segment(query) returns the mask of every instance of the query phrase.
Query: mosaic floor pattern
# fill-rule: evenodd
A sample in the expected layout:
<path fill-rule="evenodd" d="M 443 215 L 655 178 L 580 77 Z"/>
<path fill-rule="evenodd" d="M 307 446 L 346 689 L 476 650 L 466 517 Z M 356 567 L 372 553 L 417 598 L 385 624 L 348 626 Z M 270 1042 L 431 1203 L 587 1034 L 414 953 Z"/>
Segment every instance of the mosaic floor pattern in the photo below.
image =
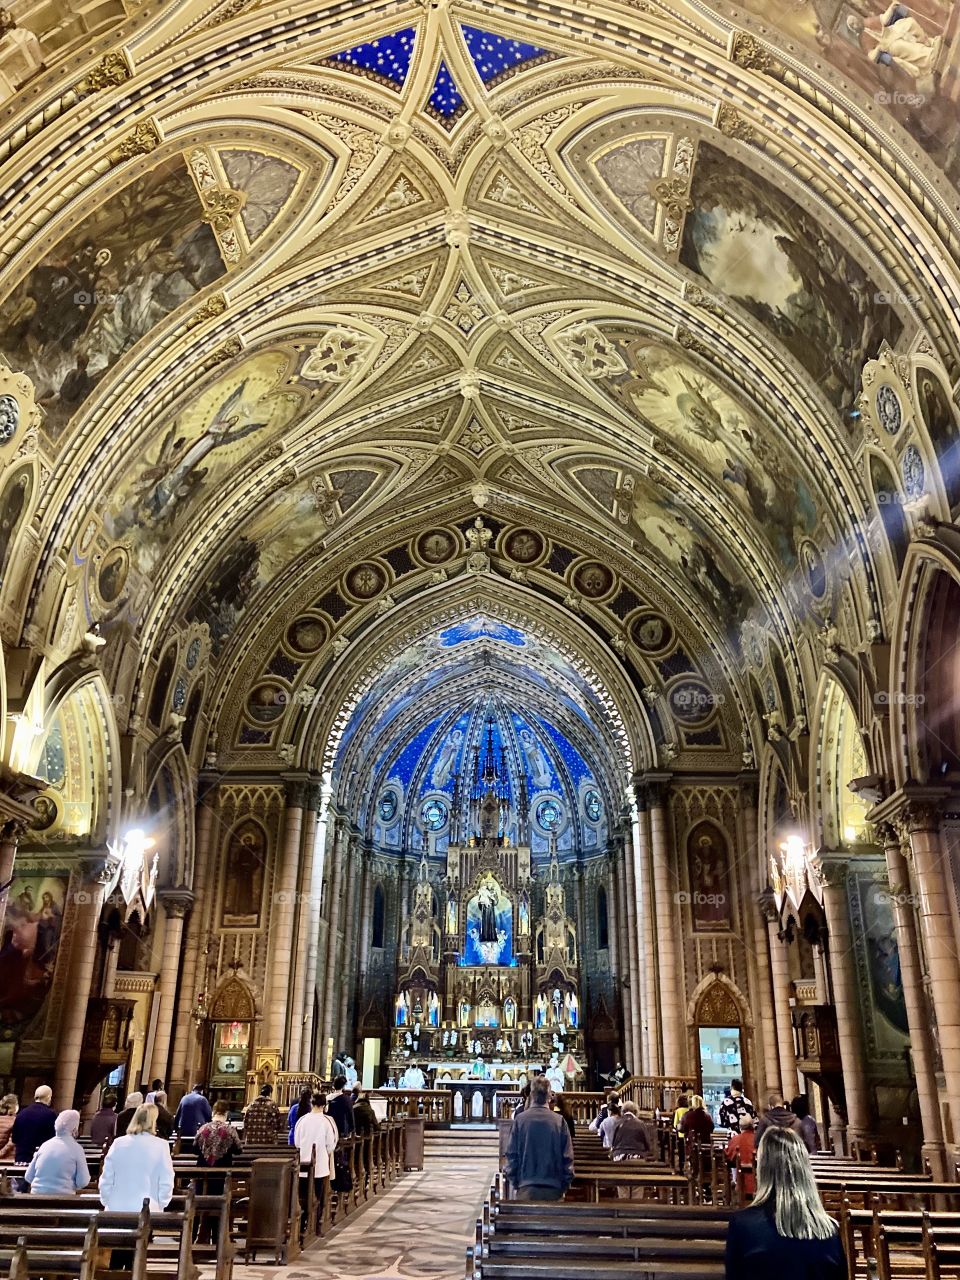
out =
<path fill-rule="evenodd" d="M 498 1164 L 486 1151 L 472 1155 L 465 1141 L 463 1158 L 428 1161 L 424 1171 L 407 1173 L 385 1195 L 300 1256 L 287 1268 L 260 1263 L 234 1267 L 235 1280 L 464 1280 L 465 1250 L 474 1237 L 475 1224 Z"/>

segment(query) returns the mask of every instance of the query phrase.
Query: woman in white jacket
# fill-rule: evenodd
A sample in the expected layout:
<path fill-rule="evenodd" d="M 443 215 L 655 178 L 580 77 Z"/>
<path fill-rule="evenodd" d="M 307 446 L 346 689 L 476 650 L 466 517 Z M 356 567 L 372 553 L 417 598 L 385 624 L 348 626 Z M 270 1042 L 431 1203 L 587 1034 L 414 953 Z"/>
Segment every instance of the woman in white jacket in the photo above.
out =
<path fill-rule="evenodd" d="M 157 1212 L 164 1210 L 174 1194 L 174 1172 L 169 1143 L 156 1135 L 157 1108 L 153 1105 L 142 1105 L 137 1109 L 125 1136 L 115 1139 L 104 1161 L 99 1182 L 99 1195 L 105 1209 L 116 1212 L 139 1212 L 146 1198 L 152 1211 Z"/>

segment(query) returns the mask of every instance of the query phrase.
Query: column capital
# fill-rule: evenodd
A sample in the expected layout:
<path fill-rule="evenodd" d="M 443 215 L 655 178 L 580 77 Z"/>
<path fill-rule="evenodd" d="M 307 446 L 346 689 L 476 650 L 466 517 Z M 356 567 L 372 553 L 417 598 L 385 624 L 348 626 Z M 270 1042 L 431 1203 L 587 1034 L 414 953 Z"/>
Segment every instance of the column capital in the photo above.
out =
<path fill-rule="evenodd" d="M 759 800 L 759 774 L 755 771 L 742 771 L 737 777 L 740 805 L 741 809 L 757 808 Z"/>
<path fill-rule="evenodd" d="M 909 834 L 925 831 L 939 832 L 941 813 L 954 792 L 948 787 L 925 785 L 909 779 L 896 791 L 869 810 L 866 816 L 868 821 L 875 825 L 885 822 L 902 823 Z"/>
<path fill-rule="evenodd" d="M 196 804 L 206 803 L 217 790 L 222 779 L 221 774 L 202 769 L 197 777 Z"/>
<path fill-rule="evenodd" d="M 668 772 L 655 772 L 649 771 L 642 774 L 635 774 L 632 780 L 633 792 L 638 809 L 643 810 L 652 809 L 663 805 L 669 785 L 673 779 L 673 774 Z"/>
<path fill-rule="evenodd" d="M 286 808 L 304 809 L 308 803 L 309 781 L 308 776 L 304 774 L 285 774 L 283 780 Z"/>
<path fill-rule="evenodd" d="M 192 906 L 195 899 L 193 892 L 185 885 L 174 887 L 159 890 L 157 896 L 163 907 L 164 911 L 168 918 L 173 917 L 183 918 Z"/>
<path fill-rule="evenodd" d="M 849 868 L 849 860 L 847 856 L 828 851 L 821 850 L 811 862 L 810 868 L 822 889 L 835 889 L 845 887 Z"/>
<path fill-rule="evenodd" d="M 779 910 L 773 888 L 769 885 L 758 895 L 757 904 L 762 918 L 769 924 L 779 923 Z"/>

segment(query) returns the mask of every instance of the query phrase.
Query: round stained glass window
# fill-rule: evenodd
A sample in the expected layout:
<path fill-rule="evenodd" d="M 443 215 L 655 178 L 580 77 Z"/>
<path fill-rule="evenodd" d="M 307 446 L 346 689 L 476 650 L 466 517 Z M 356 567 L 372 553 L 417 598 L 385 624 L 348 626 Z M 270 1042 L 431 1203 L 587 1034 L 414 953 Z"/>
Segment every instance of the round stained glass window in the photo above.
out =
<path fill-rule="evenodd" d="M 563 817 L 562 809 L 555 800 L 549 799 L 540 803 L 536 811 L 537 823 L 546 830 L 553 831 L 560 827 Z"/>
<path fill-rule="evenodd" d="M 433 831 L 439 831 L 447 824 L 448 812 L 446 805 L 438 799 L 432 798 L 423 805 L 421 812 L 422 822 L 427 829 Z"/>
<path fill-rule="evenodd" d="M 378 807 L 380 819 L 387 824 L 391 823 L 397 814 L 398 808 L 398 798 L 396 792 L 392 790 L 386 790 L 381 796 Z"/>
<path fill-rule="evenodd" d="M 602 816 L 602 802 L 599 793 L 595 790 L 589 790 L 584 797 L 584 810 L 587 817 L 590 822 L 595 823 L 599 822 Z"/>

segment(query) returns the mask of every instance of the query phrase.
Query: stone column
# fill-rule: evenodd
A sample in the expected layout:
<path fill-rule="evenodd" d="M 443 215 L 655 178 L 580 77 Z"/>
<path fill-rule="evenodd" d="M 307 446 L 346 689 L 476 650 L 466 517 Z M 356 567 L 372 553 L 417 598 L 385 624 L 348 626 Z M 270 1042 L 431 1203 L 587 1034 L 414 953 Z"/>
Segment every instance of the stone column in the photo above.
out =
<path fill-rule="evenodd" d="M 327 938 L 326 957 L 320 984 L 322 998 L 321 1036 L 318 1048 L 320 1059 L 317 1069 L 321 1075 L 326 1073 L 329 1041 L 336 1031 L 335 1019 L 339 1007 L 337 997 L 337 962 L 343 866 L 346 854 L 348 832 L 345 820 L 338 819 L 335 827 L 333 855 L 330 862 L 330 873 L 327 885 Z"/>
<path fill-rule="evenodd" d="M 645 1074 L 656 1075 L 662 1072 L 659 997 L 655 948 L 656 913 L 654 903 L 650 819 L 646 793 L 638 789 L 636 863 L 638 938 L 638 958 L 641 1008 L 643 1020 L 642 1037 L 644 1052 L 642 1069 Z"/>
<path fill-rule="evenodd" d="M 352 1043 L 352 1029 L 349 1025 L 351 998 L 359 967 L 356 955 L 356 940 L 362 870 L 362 861 L 358 851 L 356 837 L 352 837 L 349 844 L 345 891 L 342 958 L 337 976 L 340 986 L 339 1008 L 337 1022 L 338 1049 L 345 1049 L 348 1041 Z"/>
<path fill-rule="evenodd" d="M 168 1086 L 169 1101 L 174 1104 L 192 1081 L 187 1081 L 188 1068 L 192 1069 L 194 1064 L 188 1060 L 191 1048 L 196 1042 L 196 1027 L 192 1017 L 197 994 L 196 987 L 204 915 L 209 909 L 210 890 L 217 853 L 219 826 L 217 820 L 217 782 L 210 774 L 201 773 L 198 780 L 195 823 L 193 889 L 194 899 L 186 929 L 186 940 L 182 954 L 182 970 Z"/>
<path fill-rule="evenodd" d="M 905 818 L 914 865 L 916 890 L 919 896 L 919 914 L 942 1061 L 945 1100 L 948 1111 L 944 1128 L 948 1140 L 955 1144 L 960 1140 L 960 969 L 957 962 L 957 947 L 952 918 L 947 864 L 940 841 L 938 813 L 934 805 L 911 801 L 906 808 Z"/>
<path fill-rule="evenodd" d="M 922 1153 L 928 1160 L 935 1179 L 943 1179 L 948 1173 L 931 1032 L 922 985 L 922 970 L 914 909 L 915 898 L 911 888 L 909 870 L 901 845 L 899 833 L 893 823 L 881 823 L 877 829 L 886 857 L 890 899 L 894 917 L 902 980 L 911 1044 L 911 1052 L 923 1133 Z"/>
<path fill-rule="evenodd" d="M 792 1097 L 798 1091 L 799 1083 L 790 1001 L 793 993 L 787 960 L 786 948 L 780 937 L 779 915 L 772 889 L 767 888 L 759 899 L 760 910 L 767 923 L 772 988 L 777 1039 L 781 1090 L 786 1097 Z"/>
<path fill-rule="evenodd" d="M 372 850 L 366 849 L 362 853 L 363 869 L 363 886 L 359 922 L 358 967 L 359 971 L 356 990 L 356 1006 L 358 1014 L 365 1005 L 372 936 L 372 918 L 376 876 L 374 868 Z"/>
<path fill-rule="evenodd" d="M 174 1017 L 174 1007 L 181 967 L 184 918 L 193 904 L 194 896 L 184 884 L 176 888 L 161 890 L 158 896 L 165 912 L 165 923 L 159 984 L 156 996 L 159 1004 L 149 1077 L 166 1081 Z"/>
<path fill-rule="evenodd" d="M 828 931 L 829 957 L 847 1114 L 847 1141 L 863 1140 L 869 1128 L 869 1108 L 865 1085 L 865 1063 L 860 1016 L 861 997 L 856 979 L 856 966 L 847 899 L 848 861 L 820 853 L 819 872 Z"/>
<path fill-rule="evenodd" d="M 64 985 L 69 997 L 65 1002 L 60 1028 L 55 1072 L 53 1106 L 58 1111 L 71 1108 L 74 1104 L 87 1009 L 93 977 L 98 941 L 98 923 L 103 903 L 104 887 L 103 863 L 98 861 L 93 864 L 85 864 L 72 903 L 74 914 L 69 966 Z"/>
<path fill-rule="evenodd" d="M 311 907 L 306 966 L 307 979 L 305 987 L 303 1005 L 303 1031 L 301 1056 L 306 1070 L 318 1071 L 317 1063 L 313 1061 L 313 1042 L 318 975 L 317 970 L 319 955 L 326 955 L 326 939 L 321 918 L 328 829 L 329 803 L 332 790 L 329 781 L 325 780 L 317 788 L 317 821 L 314 845 L 311 897 Z"/>
<path fill-rule="evenodd" d="M 780 1091 L 782 1086 L 775 1023 L 765 1012 L 773 1007 L 768 935 L 766 923 L 761 913 L 753 909 L 753 903 L 760 890 L 760 869 L 764 864 L 759 841 L 756 780 L 751 776 L 743 778 L 740 792 L 744 854 L 749 869 L 744 900 L 745 930 L 748 958 L 752 952 L 748 939 L 753 938 L 751 974 L 758 994 L 755 1007 L 761 1012 L 754 1020 L 758 1049 L 762 1056 L 762 1064 L 757 1064 L 757 1091 L 754 1099 L 762 1099 L 772 1091 Z"/>
<path fill-rule="evenodd" d="M 294 924 L 301 835 L 306 794 L 306 780 L 290 778 L 286 782 L 286 799 L 281 840 L 274 877 L 273 909 L 270 914 L 270 963 L 262 1048 L 278 1048 L 283 1054 L 289 1031 L 288 1015 L 292 954 L 295 943 Z"/>
<path fill-rule="evenodd" d="M 649 793 L 654 896 L 658 939 L 657 958 L 657 978 L 660 990 L 662 1059 L 663 1074 L 667 1076 L 682 1076 L 686 1070 L 684 1011 L 681 1006 L 681 989 L 679 979 L 681 959 L 677 945 L 675 926 L 678 894 L 680 887 L 676 867 L 672 864 L 663 786 L 653 784 Z"/>
<path fill-rule="evenodd" d="M 622 906 L 619 900 L 615 861 L 613 855 L 608 852 L 605 882 L 608 912 L 608 953 L 613 989 L 621 1006 L 625 1003 L 622 999 L 623 988 L 621 984 L 622 964 L 619 949 L 621 932 Z M 618 1051 L 618 1057 L 625 1061 L 626 1047 L 621 1047 Z M 616 1019 L 618 1010 L 611 1007 L 611 1016 Z"/>
<path fill-rule="evenodd" d="M 628 999 L 624 1002 L 628 1015 L 625 1027 L 630 1070 L 635 1073 L 641 1072 L 642 1029 L 640 1005 L 640 982 L 636 903 L 636 862 L 631 834 L 624 837 L 623 851 L 624 867 L 624 912 L 626 920 L 629 974 L 627 991 Z"/>
<path fill-rule="evenodd" d="M 304 998 L 309 969 L 309 937 L 314 915 L 314 864 L 316 852 L 317 812 L 319 789 L 315 784 L 309 784 L 303 828 L 302 853 L 296 916 L 296 941 L 293 959 L 293 974 L 289 1040 L 288 1070 L 305 1070 L 308 1064 L 304 1063 L 303 1042 L 305 1022 Z"/>

